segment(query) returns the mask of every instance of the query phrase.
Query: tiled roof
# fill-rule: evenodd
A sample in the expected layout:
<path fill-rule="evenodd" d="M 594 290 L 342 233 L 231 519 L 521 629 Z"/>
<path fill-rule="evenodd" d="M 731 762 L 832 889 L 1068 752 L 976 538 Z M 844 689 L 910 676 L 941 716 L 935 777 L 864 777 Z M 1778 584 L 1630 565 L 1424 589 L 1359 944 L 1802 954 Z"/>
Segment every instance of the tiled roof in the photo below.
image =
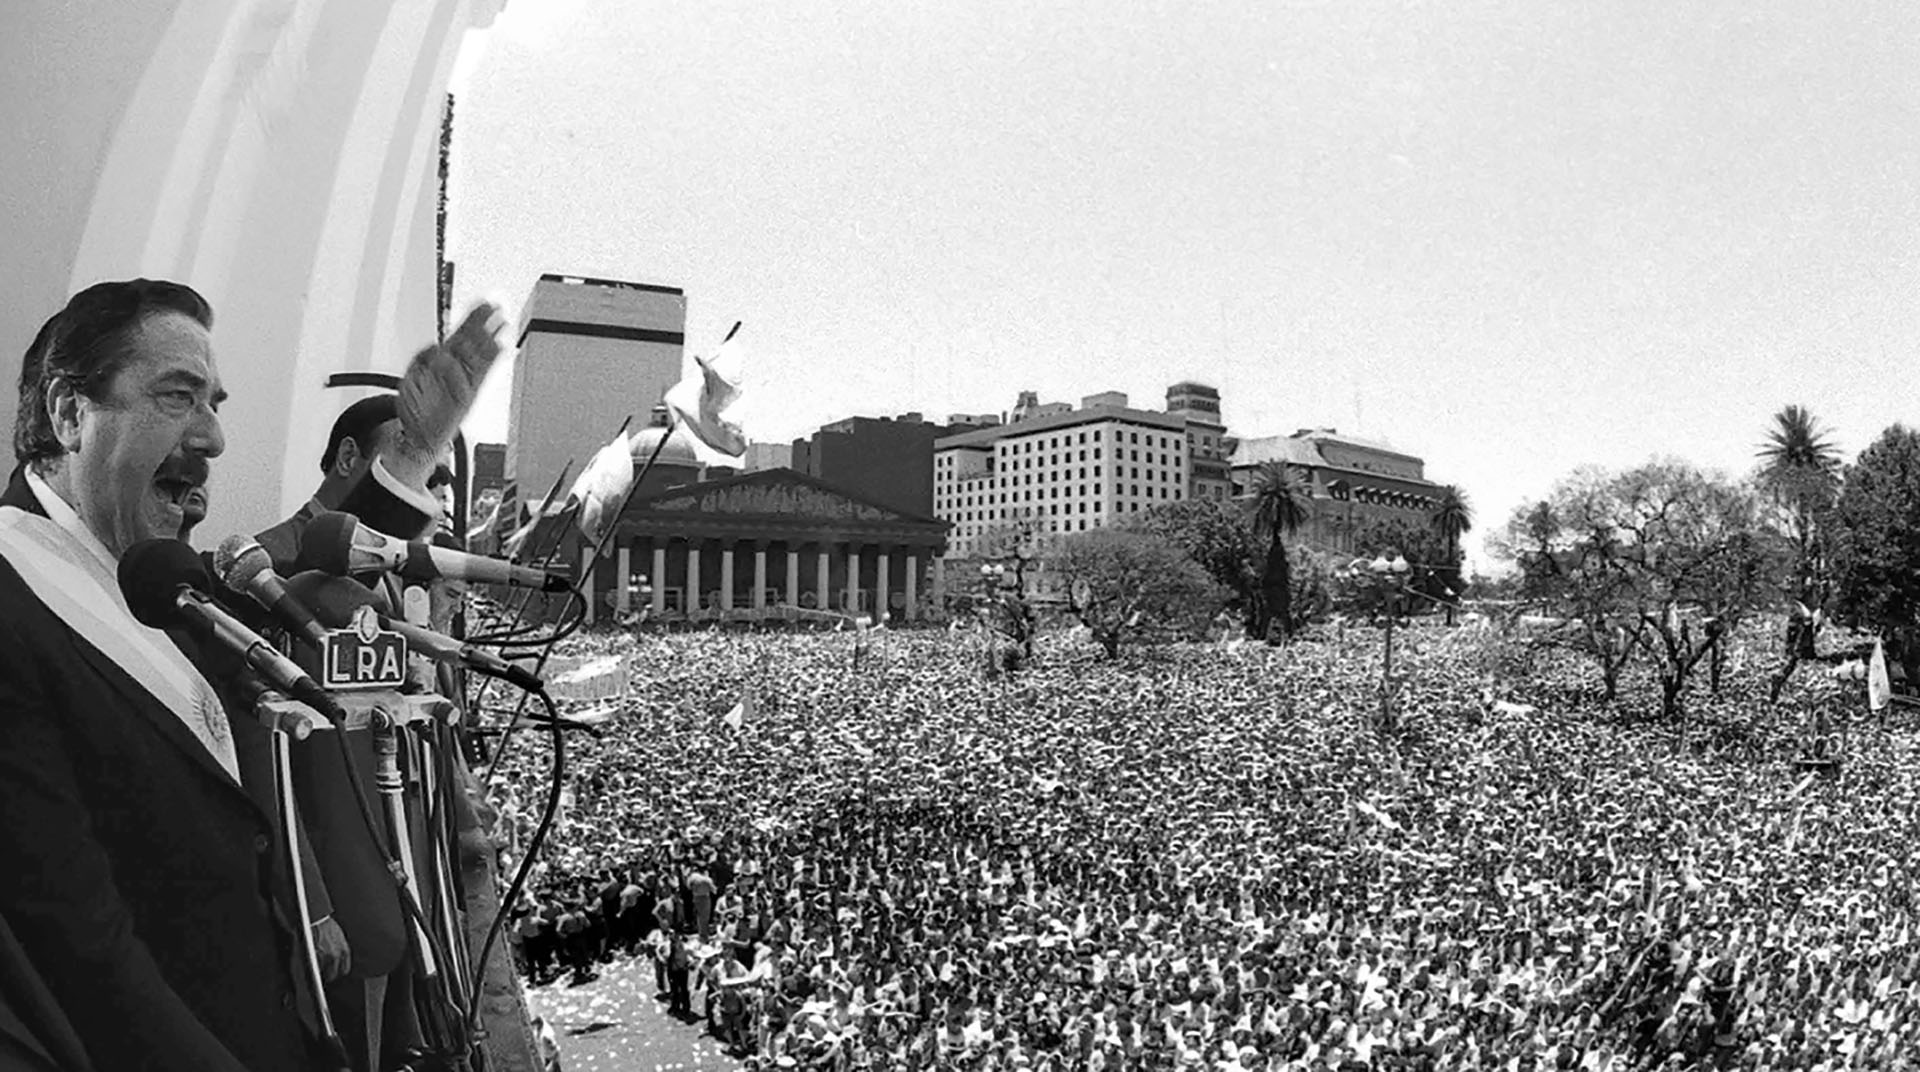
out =
<path fill-rule="evenodd" d="M 1234 466 L 1258 465 L 1270 461 L 1278 461 L 1301 466 L 1324 466 L 1328 464 L 1311 441 L 1287 436 L 1271 436 L 1241 440 L 1239 448 L 1231 460 Z"/>

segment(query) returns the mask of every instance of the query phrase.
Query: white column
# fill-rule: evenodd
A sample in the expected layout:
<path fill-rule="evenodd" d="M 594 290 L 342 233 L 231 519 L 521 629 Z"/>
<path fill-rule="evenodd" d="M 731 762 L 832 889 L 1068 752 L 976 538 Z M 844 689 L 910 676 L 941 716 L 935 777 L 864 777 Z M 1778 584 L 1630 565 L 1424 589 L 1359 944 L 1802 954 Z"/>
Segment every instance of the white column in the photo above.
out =
<path fill-rule="evenodd" d="M 829 609 L 830 565 L 828 545 L 822 544 L 817 557 L 817 587 L 816 596 L 819 610 Z"/>
<path fill-rule="evenodd" d="M 754 583 L 751 606 L 756 610 L 764 610 L 766 606 L 765 593 L 767 582 L 767 555 L 764 543 L 756 543 L 754 554 Z"/>
<path fill-rule="evenodd" d="M 786 586 L 787 606 L 798 607 L 799 585 L 799 553 L 795 545 L 789 544 L 787 554 Z"/>
<path fill-rule="evenodd" d="M 846 580 L 845 597 L 847 614 L 856 616 L 860 613 L 858 597 L 860 590 L 859 578 L 860 550 L 859 545 L 848 545 L 846 551 Z"/>
<path fill-rule="evenodd" d="M 883 621 L 890 612 L 890 586 L 889 581 L 890 555 L 884 544 L 878 551 L 876 561 L 877 565 L 875 595 L 876 610 L 875 617 L 876 624 Z"/>
<path fill-rule="evenodd" d="M 932 559 L 932 595 L 936 606 L 944 607 L 946 591 L 945 586 L 945 573 L 944 556 L 937 556 Z"/>
<path fill-rule="evenodd" d="M 688 611 L 697 610 L 700 606 L 700 546 L 698 540 L 690 540 L 688 544 L 684 608 Z"/>
<path fill-rule="evenodd" d="M 617 550 L 617 570 L 616 611 L 622 618 L 630 612 L 631 595 L 630 548 L 624 541 Z"/>
<path fill-rule="evenodd" d="M 732 610 L 734 605 L 734 558 L 733 543 L 727 542 L 722 544 L 721 561 L 720 605 L 722 609 Z"/>
<path fill-rule="evenodd" d="M 592 546 L 586 545 L 581 547 L 581 575 L 582 579 L 581 590 L 585 598 L 584 624 L 594 624 L 597 599 L 594 589 L 594 563 Z"/>
<path fill-rule="evenodd" d="M 906 560 L 905 587 L 905 616 L 908 621 L 918 620 L 918 569 L 919 555 L 910 553 Z"/>
<path fill-rule="evenodd" d="M 665 608 L 665 590 L 667 579 L 665 540 L 656 536 L 653 541 L 652 554 L 652 573 L 649 577 L 649 582 L 652 586 L 651 609 L 654 614 L 662 613 Z"/>

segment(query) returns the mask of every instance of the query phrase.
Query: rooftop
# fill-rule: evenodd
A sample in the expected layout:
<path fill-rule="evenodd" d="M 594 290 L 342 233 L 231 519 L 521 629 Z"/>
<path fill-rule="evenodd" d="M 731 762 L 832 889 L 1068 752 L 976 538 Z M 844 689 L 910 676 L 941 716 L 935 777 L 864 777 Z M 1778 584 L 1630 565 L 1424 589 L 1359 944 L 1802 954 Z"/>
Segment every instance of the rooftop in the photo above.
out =
<path fill-rule="evenodd" d="M 935 450 L 983 446 L 1002 440 L 1086 424 L 1114 420 L 1177 431 L 1185 429 L 1185 421 L 1181 418 L 1158 412 L 1102 406 L 1098 406 L 960 433 L 936 440 Z"/>
<path fill-rule="evenodd" d="M 543 273 L 540 277 L 540 281 L 573 285 L 585 285 L 617 289 L 626 289 L 677 295 L 684 295 L 684 289 L 677 287 L 582 276 L 578 276 L 550 273 Z"/>

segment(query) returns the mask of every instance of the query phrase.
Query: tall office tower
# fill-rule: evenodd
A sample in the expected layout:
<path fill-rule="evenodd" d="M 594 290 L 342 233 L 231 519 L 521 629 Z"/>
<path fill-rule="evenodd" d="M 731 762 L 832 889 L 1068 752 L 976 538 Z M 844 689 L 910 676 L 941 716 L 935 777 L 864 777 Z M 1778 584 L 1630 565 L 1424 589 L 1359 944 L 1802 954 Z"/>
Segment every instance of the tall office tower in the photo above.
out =
<path fill-rule="evenodd" d="M 1128 408 L 1125 394 L 1110 392 L 1083 398 L 1081 408 L 950 435 L 934 442 L 935 517 L 954 523 L 949 536 L 949 557 L 970 557 L 995 526 L 1031 519 L 1048 532 L 1069 533 L 1110 526 L 1124 516 L 1164 502 L 1186 499 L 1189 479 L 1184 419 L 1166 414 Z M 1016 407 L 1030 411 L 1038 405 Z"/>
<path fill-rule="evenodd" d="M 1219 392 L 1215 387 L 1185 380 L 1167 388 L 1167 414 L 1186 420 L 1190 475 L 1189 498 L 1226 500 L 1231 497 L 1230 451 L 1221 412 Z"/>
<path fill-rule="evenodd" d="M 631 432 L 647 428 L 650 413 L 681 374 L 686 310 L 684 292 L 677 287 L 547 274 L 536 283 L 523 311 L 514 366 L 505 476 L 517 484 L 522 501 L 538 502 L 569 462 L 568 481 L 609 441 L 625 418 L 632 417 Z"/>

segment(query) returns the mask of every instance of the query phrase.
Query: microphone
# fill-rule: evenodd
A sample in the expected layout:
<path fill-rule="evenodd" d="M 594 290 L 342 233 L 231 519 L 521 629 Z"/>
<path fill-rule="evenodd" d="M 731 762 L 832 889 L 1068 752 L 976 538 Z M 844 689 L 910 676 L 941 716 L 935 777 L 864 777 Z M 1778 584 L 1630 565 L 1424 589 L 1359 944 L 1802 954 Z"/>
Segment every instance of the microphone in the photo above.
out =
<path fill-rule="evenodd" d="M 290 595 L 282 578 L 274 571 L 270 555 L 256 540 L 236 533 L 223 541 L 213 556 L 213 566 L 220 579 L 229 589 L 246 594 L 279 619 L 282 625 L 318 648 L 326 632 L 304 604 Z"/>
<path fill-rule="evenodd" d="M 241 658 L 274 689 L 337 720 L 339 708 L 332 698 L 295 664 L 255 632 L 217 605 L 208 593 L 215 584 L 198 555 L 186 544 L 175 539 L 150 539 L 135 544 L 122 555 L 117 569 L 118 583 L 134 617 L 144 625 L 158 629 L 188 625 L 198 627 Z"/>
<path fill-rule="evenodd" d="M 321 512 L 311 519 L 302 534 L 297 564 L 302 571 L 313 570 L 340 577 L 369 572 L 397 572 L 403 579 L 424 583 L 441 578 L 540 590 L 551 593 L 569 592 L 571 585 L 564 576 L 513 564 L 508 561 L 437 547 L 426 541 L 404 541 L 370 528 L 352 515 L 340 512 Z"/>
<path fill-rule="evenodd" d="M 544 689 L 543 681 L 525 669 L 484 650 L 430 630 L 380 614 L 378 619 L 382 627 L 400 633 L 412 650 L 440 662 L 460 666 L 488 676 L 499 677 L 526 691 L 539 692 Z M 349 628 L 354 613 L 362 606 L 377 607 L 377 600 L 366 588 L 349 580 L 315 570 L 298 574 L 288 582 L 293 593 L 314 610 L 319 621 L 335 628 Z"/>

